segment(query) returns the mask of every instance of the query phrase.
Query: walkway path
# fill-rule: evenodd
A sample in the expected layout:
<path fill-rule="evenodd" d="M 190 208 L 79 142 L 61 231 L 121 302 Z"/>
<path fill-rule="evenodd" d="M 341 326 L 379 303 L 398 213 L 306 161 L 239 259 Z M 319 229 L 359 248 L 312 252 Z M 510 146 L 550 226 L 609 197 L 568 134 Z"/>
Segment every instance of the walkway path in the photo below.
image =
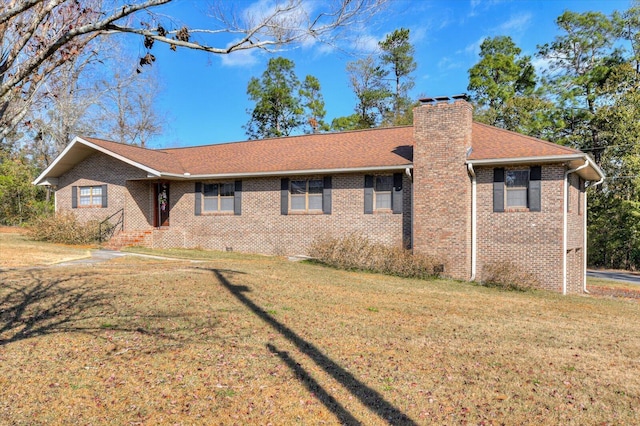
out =
<path fill-rule="evenodd" d="M 125 252 L 110 250 L 99 249 L 95 250 L 91 250 L 91 257 L 73 260 L 59 263 L 52 265 L 53 266 L 61 267 L 79 265 L 92 265 L 104 262 L 113 259 L 126 256 L 133 256 L 164 260 L 186 260 L 188 259 L 183 259 L 159 256 L 136 253 Z M 201 262 L 200 260 L 188 260 L 193 263 Z"/>

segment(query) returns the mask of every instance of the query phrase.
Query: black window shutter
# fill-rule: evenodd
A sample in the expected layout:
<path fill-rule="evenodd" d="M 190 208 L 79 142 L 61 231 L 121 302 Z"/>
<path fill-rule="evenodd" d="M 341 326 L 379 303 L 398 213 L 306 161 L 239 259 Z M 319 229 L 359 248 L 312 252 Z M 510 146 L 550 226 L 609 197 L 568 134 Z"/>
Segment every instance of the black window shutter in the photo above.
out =
<path fill-rule="evenodd" d="M 202 183 L 200 182 L 196 182 L 195 185 L 195 201 L 194 212 L 196 216 L 197 216 L 201 215 L 202 201 Z"/>
<path fill-rule="evenodd" d="M 71 191 L 72 204 L 72 208 L 77 208 L 78 206 L 77 193 L 78 191 L 77 186 L 72 186 Z"/>
<path fill-rule="evenodd" d="M 493 191 L 493 212 L 504 212 L 504 188 L 505 172 L 504 168 L 494 168 Z"/>
<path fill-rule="evenodd" d="M 288 214 L 289 180 L 288 178 L 282 178 L 281 181 L 281 213 L 282 215 L 286 215 Z"/>
<path fill-rule="evenodd" d="M 323 207 L 323 214 L 331 214 L 332 210 L 332 197 L 331 199 L 332 191 L 332 176 L 326 176 L 323 180 L 323 199 L 322 203 Z"/>
<path fill-rule="evenodd" d="M 234 195 L 234 215 L 241 215 L 241 210 L 242 188 L 242 181 L 240 180 L 236 180 L 235 182 Z"/>
<path fill-rule="evenodd" d="M 528 193 L 529 205 L 529 210 L 538 212 L 541 211 L 541 166 L 534 166 L 530 168 L 530 176 Z"/>
<path fill-rule="evenodd" d="M 393 176 L 392 208 L 394 214 L 399 214 L 403 212 L 403 189 L 402 185 L 403 181 L 403 173 L 394 173 Z"/>
<path fill-rule="evenodd" d="M 365 175 L 364 180 L 364 214 L 373 214 L 373 189 L 374 180 L 372 175 Z"/>
<path fill-rule="evenodd" d="M 107 185 L 102 185 L 102 208 L 104 208 L 108 207 L 107 189 Z"/>

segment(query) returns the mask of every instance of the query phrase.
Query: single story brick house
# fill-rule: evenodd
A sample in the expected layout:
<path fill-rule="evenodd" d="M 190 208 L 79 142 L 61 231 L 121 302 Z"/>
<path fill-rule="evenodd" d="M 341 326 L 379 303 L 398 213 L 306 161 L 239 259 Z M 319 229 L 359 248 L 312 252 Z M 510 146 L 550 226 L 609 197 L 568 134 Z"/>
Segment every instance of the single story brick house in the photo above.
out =
<path fill-rule="evenodd" d="M 415 110 L 413 126 L 318 134 L 182 148 L 149 149 L 86 137 L 77 137 L 34 182 L 38 185 L 51 185 L 55 190 L 56 211 L 73 211 L 80 220 L 103 220 L 110 216 L 122 219 L 122 231 L 114 238 L 121 244 L 136 244 L 156 248 L 198 248 L 284 255 L 305 254 L 314 238 L 360 233 L 379 243 L 404 246 L 439 259 L 446 275 L 463 280 L 482 280 L 486 265 L 506 261 L 535 276 L 541 287 L 566 294 L 585 292 L 586 248 L 586 182 L 601 183 L 604 174 L 583 152 L 472 121 L 472 106 L 459 96 L 450 98 L 425 98 Z"/>

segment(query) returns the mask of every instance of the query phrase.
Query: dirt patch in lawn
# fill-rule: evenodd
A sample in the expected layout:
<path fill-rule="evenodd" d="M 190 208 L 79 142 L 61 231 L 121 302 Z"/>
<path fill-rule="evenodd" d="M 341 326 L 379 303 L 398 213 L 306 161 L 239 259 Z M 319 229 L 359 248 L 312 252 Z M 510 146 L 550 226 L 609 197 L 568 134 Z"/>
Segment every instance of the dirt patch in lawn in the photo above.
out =
<path fill-rule="evenodd" d="M 640 335 L 640 305 L 622 300 L 558 295 L 541 292 L 505 292 L 452 281 L 423 281 L 341 271 L 269 257 L 210 255 L 200 264 L 129 257 L 90 267 L 55 268 L 0 272 L 0 416 L 17 424 L 370 424 L 636 424 L 640 416 Z"/>
<path fill-rule="evenodd" d="M 636 285 L 629 283 L 613 280 L 591 277 L 587 277 L 587 290 L 593 295 L 614 297 L 636 299 L 640 302 L 640 285 Z"/>
<path fill-rule="evenodd" d="M 89 247 L 43 243 L 32 240 L 25 235 L 25 231 L 16 228 L 0 227 L 0 269 L 15 268 L 48 265 L 78 259 L 89 257 L 90 253 Z"/>

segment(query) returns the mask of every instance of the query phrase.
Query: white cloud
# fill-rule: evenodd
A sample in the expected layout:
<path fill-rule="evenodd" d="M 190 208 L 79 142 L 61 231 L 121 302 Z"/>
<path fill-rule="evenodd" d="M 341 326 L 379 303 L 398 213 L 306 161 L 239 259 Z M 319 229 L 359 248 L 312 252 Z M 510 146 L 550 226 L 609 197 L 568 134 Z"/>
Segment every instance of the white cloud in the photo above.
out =
<path fill-rule="evenodd" d="M 533 15 L 529 12 L 525 12 L 518 15 L 513 16 L 507 21 L 498 26 L 496 30 L 499 33 L 506 33 L 519 32 L 523 31 L 528 27 Z"/>
<path fill-rule="evenodd" d="M 456 52 L 457 53 L 464 53 L 468 55 L 478 56 L 480 52 L 480 47 L 483 42 L 486 38 L 486 36 L 483 36 L 474 42 L 466 46 L 463 50 Z"/>
<path fill-rule="evenodd" d="M 256 49 L 250 49 L 246 50 L 241 50 L 235 51 L 229 54 L 225 54 L 219 55 L 223 66 L 232 67 L 247 67 L 255 65 L 258 61 Z"/>
<path fill-rule="evenodd" d="M 437 65 L 439 70 L 443 71 L 455 69 L 462 67 L 462 64 L 459 62 L 457 62 L 452 59 L 448 57 L 443 57 L 438 63 Z"/>

